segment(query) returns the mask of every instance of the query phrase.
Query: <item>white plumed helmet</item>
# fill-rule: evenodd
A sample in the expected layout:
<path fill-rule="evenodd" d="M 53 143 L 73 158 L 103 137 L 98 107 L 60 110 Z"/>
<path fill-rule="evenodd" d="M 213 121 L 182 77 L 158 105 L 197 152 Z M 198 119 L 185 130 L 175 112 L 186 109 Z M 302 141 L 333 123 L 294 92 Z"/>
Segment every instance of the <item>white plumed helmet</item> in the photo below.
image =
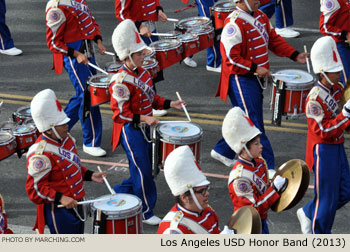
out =
<path fill-rule="evenodd" d="M 32 117 L 36 126 L 41 133 L 45 131 L 53 128 L 56 126 L 62 125 L 67 123 L 71 120 L 67 116 L 63 110 L 61 105 L 57 99 L 55 94 L 53 90 L 49 89 L 45 89 L 36 94 L 33 98 L 30 107 Z"/>
<path fill-rule="evenodd" d="M 118 56 L 122 60 L 124 60 L 132 54 L 148 48 L 140 36 L 138 31 L 134 23 L 130 19 L 126 19 L 119 24 L 115 29 L 112 35 L 112 41 L 113 47 Z"/>
<path fill-rule="evenodd" d="M 185 145 L 177 148 L 171 152 L 168 156 L 165 161 L 164 168 L 164 175 L 167 183 L 170 188 L 173 195 L 178 196 L 188 191 L 194 187 L 209 185 L 210 183 L 203 174 L 198 165 L 196 164 L 194 156 L 189 146 Z"/>
<path fill-rule="evenodd" d="M 333 38 L 329 36 L 325 36 L 316 40 L 311 49 L 311 60 L 313 68 L 314 73 L 316 74 L 328 72 L 338 72 L 343 70 L 343 66 L 338 52 L 336 44 Z"/>
<path fill-rule="evenodd" d="M 234 107 L 229 110 L 224 119 L 222 127 L 222 134 L 227 144 L 239 155 L 244 147 L 248 152 L 250 154 L 246 147 L 246 143 L 253 139 L 253 138 L 261 134 L 260 129 L 256 128 L 252 121 L 248 118 L 240 107 Z"/>

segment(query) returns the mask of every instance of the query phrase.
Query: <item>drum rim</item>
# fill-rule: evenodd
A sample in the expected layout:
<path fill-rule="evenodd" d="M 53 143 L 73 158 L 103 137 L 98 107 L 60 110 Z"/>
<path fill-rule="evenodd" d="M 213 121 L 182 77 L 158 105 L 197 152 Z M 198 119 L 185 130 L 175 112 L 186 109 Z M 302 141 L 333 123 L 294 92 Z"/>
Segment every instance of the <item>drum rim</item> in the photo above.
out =
<path fill-rule="evenodd" d="M 221 5 L 228 4 L 235 4 L 231 1 L 225 1 L 221 2 L 215 3 L 213 7 L 211 8 L 215 11 L 222 12 L 232 12 L 236 7 L 236 5 L 234 5 L 231 7 L 224 7 Z"/>
<path fill-rule="evenodd" d="M 199 32 L 196 32 L 190 29 L 187 31 L 190 32 L 197 34 L 198 36 L 203 35 L 207 35 L 214 32 L 214 28 L 212 27 L 207 26 L 209 27 L 196 27 L 196 29 L 197 29 L 201 28 Z"/>
<path fill-rule="evenodd" d="M 37 130 L 36 126 L 32 124 L 25 124 L 32 127 L 33 129 L 31 131 L 23 133 L 17 133 L 16 134 L 15 129 L 18 128 L 18 126 L 16 127 L 15 128 L 12 132 L 13 135 L 16 136 L 28 136 L 34 134 L 36 134 L 36 130 Z M 19 126 L 20 127 L 24 125 L 23 124 Z"/>
<path fill-rule="evenodd" d="M 120 67 L 118 68 L 116 68 L 110 69 L 110 66 L 114 64 L 118 65 L 116 62 L 112 61 L 111 62 L 107 62 L 105 66 L 105 69 L 107 72 L 113 70 L 115 71 L 115 69 L 118 71 L 123 65 L 122 61 L 121 63 L 120 61 Z"/>
<path fill-rule="evenodd" d="M 145 60 L 143 61 L 148 60 L 152 61 L 152 64 L 144 65 L 142 65 L 142 68 L 147 69 L 151 69 L 157 66 L 158 66 L 158 61 L 152 58 L 146 58 L 148 59 L 143 59 Z"/>
<path fill-rule="evenodd" d="M 161 124 L 157 125 L 156 130 L 159 135 L 160 141 L 171 144 L 182 144 L 180 145 L 193 144 L 198 142 L 202 139 L 203 135 L 203 130 L 200 126 L 199 124 L 190 122 L 179 122 L 183 124 L 186 123 L 192 124 L 198 127 L 200 131 L 198 134 L 191 136 L 181 136 L 183 137 L 177 136 L 173 136 L 165 135 L 169 137 L 164 137 L 164 135 L 165 133 L 160 132 L 159 128 L 163 125 Z M 169 141 L 174 140 L 171 142 Z"/>
<path fill-rule="evenodd" d="M 96 88 L 100 88 L 105 89 L 109 88 L 110 84 L 110 82 L 106 83 L 89 83 L 89 86 Z"/>
<path fill-rule="evenodd" d="M 199 40 L 199 38 L 198 34 L 194 33 L 187 33 L 183 34 L 182 37 L 181 35 L 179 40 L 183 43 L 192 42 L 200 41 Z M 186 34 L 191 34 L 196 36 L 193 38 L 187 39 L 185 40 L 181 38 Z"/>
<path fill-rule="evenodd" d="M 91 209 L 96 210 L 100 210 L 106 215 L 109 217 L 111 216 L 116 217 L 112 219 L 116 220 L 119 217 L 124 217 L 119 219 L 129 218 L 127 217 L 135 216 L 134 212 L 135 213 L 137 214 L 139 211 L 141 214 L 142 208 L 142 202 L 137 196 L 130 194 L 122 193 L 118 193 L 115 195 L 121 195 L 119 196 L 127 195 L 128 197 L 135 198 L 138 202 L 138 204 L 128 209 L 115 211 L 105 210 L 100 209 L 94 206 L 94 202 L 90 205 Z M 101 196 L 97 198 L 95 199 L 98 199 L 104 197 L 109 197 L 113 194 L 109 194 Z M 128 216 L 126 216 L 126 214 L 131 214 Z"/>
<path fill-rule="evenodd" d="M 151 43 L 149 46 L 157 52 L 158 51 L 165 51 L 173 49 L 177 49 L 182 46 L 182 44 L 179 40 L 175 39 L 167 39 L 165 40 L 159 40 Z M 164 43 L 164 41 L 169 41 L 176 42 L 177 44 L 172 46 L 166 47 L 156 48 L 153 46 L 160 43 Z"/>
<path fill-rule="evenodd" d="M 9 135 L 10 137 L 10 139 L 5 141 L 0 142 L 0 146 L 2 146 L 10 144 L 16 140 L 16 137 L 12 134 L 8 132 L 2 131 L 0 131 L 0 135 L 3 134 Z"/>
<path fill-rule="evenodd" d="M 192 17 L 186 18 L 179 20 L 176 26 L 183 29 L 186 29 L 195 27 L 208 26 L 212 24 L 212 22 L 210 18 L 201 16 L 202 17 L 197 16 L 199 17 Z M 182 25 L 187 21 L 192 20 L 195 19 L 197 20 L 202 19 L 206 19 L 207 21 L 208 22 L 204 23 L 193 25 Z"/>
<path fill-rule="evenodd" d="M 304 91 L 309 89 L 311 90 L 315 83 L 313 80 L 312 82 L 302 83 L 290 83 L 284 82 L 286 85 L 285 90 L 298 91 Z M 276 87 L 277 83 L 276 84 L 274 81 L 273 86 Z"/>

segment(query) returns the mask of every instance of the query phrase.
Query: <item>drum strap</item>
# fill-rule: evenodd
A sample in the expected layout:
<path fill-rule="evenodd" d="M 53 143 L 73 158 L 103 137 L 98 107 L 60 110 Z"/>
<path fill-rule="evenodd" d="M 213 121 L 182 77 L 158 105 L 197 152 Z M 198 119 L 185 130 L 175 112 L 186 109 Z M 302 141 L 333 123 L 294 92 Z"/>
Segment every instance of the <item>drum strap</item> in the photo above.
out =
<path fill-rule="evenodd" d="M 252 26 L 256 28 L 256 29 L 259 33 L 263 39 L 265 43 L 266 47 L 268 45 L 269 37 L 269 36 L 266 29 L 265 29 L 264 25 L 260 23 L 257 19 L 247 13 L 243 11 L 239 11 L 238 16 L 240 18 L 246 21 L 252 25 Z"/>
<path fill-rule="evenodd" d="M 198 223 L 186 217 L 183 217 L 183 214 L 179 221 L 180 214 L 179 216 L 178 212 L 170 212 L 163 218 L 162 222 L 171 222 L 170 227 L 170 228 L 177 229 L 178 224 L 184 225 L 185 226 L 196 234 L 208 234 L 208 231 L 204 228 Z"/>
<path fill-rule="evenodd" d="M 241 169 L 237 168 L 230 173 L 228 182 L 230 183 L 234 180 L 238 178 L 243 178 L 248 180 L 252 182 L 260 193 L 261 195 L 264 194 L 268 187 L 268 185 L 258 176 L 253 172 L 243 168 L 243 166 Z"/>

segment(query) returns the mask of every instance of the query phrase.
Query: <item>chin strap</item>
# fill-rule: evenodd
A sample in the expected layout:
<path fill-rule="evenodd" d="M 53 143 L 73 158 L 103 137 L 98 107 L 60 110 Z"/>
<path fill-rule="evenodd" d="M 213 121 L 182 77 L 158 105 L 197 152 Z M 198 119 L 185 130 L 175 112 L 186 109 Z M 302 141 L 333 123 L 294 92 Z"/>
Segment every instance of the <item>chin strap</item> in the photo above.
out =
<path fill-rule="evenodd" d="M 199 209 L 201 212 L 203 209 L 199 203 L 196 196 L 195 195 L 194 190 L 193 192 L 192 186 L 189 190 L 194 201 L 196 205 Z"/>
<path fill-rule="evenodd" d="M 331 85 L 335 85 L 334 84 L 328 77 L 325 72 L 321 71 L 321 75 L 322 73 L 323 75 L 326 79 Z"/>
<path fill-rule="evenodd" d="M 56 136 L 60 141 L 62 141 L 62 137 L 59 135 L 54 126 L 50 128 L 52 129 L 52 130 Z"/>
<path fill-rule="evenodd" d="M 254 158 L 251 154 L 247 147 L 245 146 L 247 145 L 244 145 L 244 149 L 245 149 L 250 158 L 254 159 Z"/>
<path fill-rule="evenodd" d="M 244 0 L 245 3 L 250 12 L 254 12 L 253 11 L 250 6 L 247 0 Z"/>
<path fill-rule="evenodd" d="M 136 68 L 137 70 L 137 67 L 133 60 L 131 56 L 131 54 L 129 54 L 128 57 L 129 58 L 131 62 L 134 67 L 132 70 L 133 72 Z"/>

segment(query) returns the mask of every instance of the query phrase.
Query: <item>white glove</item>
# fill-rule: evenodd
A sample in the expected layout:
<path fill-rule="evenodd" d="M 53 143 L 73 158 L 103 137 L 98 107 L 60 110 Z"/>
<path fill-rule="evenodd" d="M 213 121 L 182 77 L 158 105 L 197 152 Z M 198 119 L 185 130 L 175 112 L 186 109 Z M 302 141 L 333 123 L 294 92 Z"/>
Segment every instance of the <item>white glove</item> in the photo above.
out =
<path fill-rule="evenodd" d="M 343 107 L 342 112 L 344 116 L 349 117 L 350 117 L 350 98 L 345 104 Z"/>
<path fill-rule="evenodd" d="M 273 182 L 273 185 L 277 191 L 278 192 L 282 189 L 286 182 L 287 181 L 286 178 L 284 178 L 279 175 L 277 175 Z"/>
<path fill-rule="evenodd" d="M 231 229 L 226 225 L 225 225 L 223 230 L 222 230 L 220 234 L 235 234 L 235 231 Z"/>

